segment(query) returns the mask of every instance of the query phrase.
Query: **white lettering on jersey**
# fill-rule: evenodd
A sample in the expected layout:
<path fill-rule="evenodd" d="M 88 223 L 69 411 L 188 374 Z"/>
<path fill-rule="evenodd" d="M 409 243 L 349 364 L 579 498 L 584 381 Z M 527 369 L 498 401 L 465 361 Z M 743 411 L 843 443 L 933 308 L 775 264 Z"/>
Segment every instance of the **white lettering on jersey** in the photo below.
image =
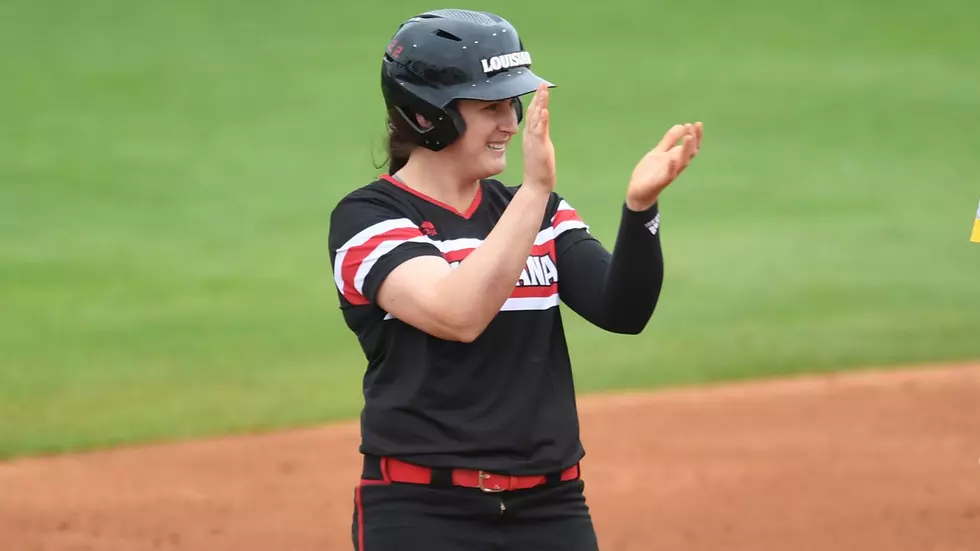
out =
<path fill-rule="evenodd" d="M 528 272 L 526 268 L 523 268 L 516 286 L 528 286 L 532 284 L 529 277 Z M 530 261 L 530 258 L 527 260 Z"/>
<path fill-rule="evenodd" d="M 485 73 L 489 73 L 510 68 L 531 65 L 531 57 L 528 51 L 520 51 L 481 59 L 482 66 Z"/>
<path fill-rule="evenodd" d="M 549 284 L 558 282 L 558 273 L 557 268 L 550 256 L 541 257 L 541 261 L 544 272 L 545 280 Z"/>
<path fill-rule="evenodd" d="M 532 286 L 550 286 L 558 282 L 558 274 L 557 269 L 550 255 L 528 256 L 525 267 L 522 271 L 519 279 L 517 283 L 517 287 Z"/>

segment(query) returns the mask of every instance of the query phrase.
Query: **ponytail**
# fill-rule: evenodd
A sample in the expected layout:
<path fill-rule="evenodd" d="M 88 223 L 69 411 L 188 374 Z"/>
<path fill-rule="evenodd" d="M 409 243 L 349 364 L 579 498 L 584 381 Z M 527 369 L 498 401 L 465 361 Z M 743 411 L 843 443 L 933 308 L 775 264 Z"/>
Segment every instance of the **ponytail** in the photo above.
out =
<path fill-rule="evenodd" d="M 407 163 L 411 152 L 415 145 L 412 139 L 411 130 L 396 110 L 390 109 L 388 113 L 387 126 L 386 151 L 388 160 L 387 165 L 387 173 L 392 175 L 403 168 Z"/>

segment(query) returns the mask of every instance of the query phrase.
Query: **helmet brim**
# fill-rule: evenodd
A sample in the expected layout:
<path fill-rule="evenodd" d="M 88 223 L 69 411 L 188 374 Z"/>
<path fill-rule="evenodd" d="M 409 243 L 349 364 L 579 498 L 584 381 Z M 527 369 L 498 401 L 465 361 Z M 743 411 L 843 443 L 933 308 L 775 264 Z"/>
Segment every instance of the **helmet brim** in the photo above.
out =
<path fill-rule="evenodd" d="M 458 86 L 455 95 L 456 99 L 471 99 L 487 101 L 498 101 L 523 96 L 534 92 L 542 82 L 548 85 L 548 89 L 558 86 L 542 78 L 529 69 L 523 67 L 522 69 L 506 71 L 495 75 L 484 81 L 473 84 L 466 84 L 462 86 Z"/>
<path fill-rule="evenodd" d="M 554 89 L 557 85 L 540 77 L 526 67 L 502 72 L 474 83 L 466 83 L 442 89 L 437 93 L 441 100 L 439 108 L 444 108 L 454 100 L 461 99 L 488 101 L 499 101 L 522 96 L 534 92 L 542 82 Z M 432 96 L 431 90 L 427 90 L 416 86 L 410 83 L 403 83 L 406 89 L 422 96 Z"/>
<path fill-rule="evenodd" d="M 550 88 L 556 87 L 557 85 L 540 77 L 526 67 L 520 69 L 502 72 L 480 82 L 456 87 L 455 99 L 467 99 L 489 101 L 498 101 L 518 97 L 532 93 L 538 88 L 539 84 L 544 83 Z"/>

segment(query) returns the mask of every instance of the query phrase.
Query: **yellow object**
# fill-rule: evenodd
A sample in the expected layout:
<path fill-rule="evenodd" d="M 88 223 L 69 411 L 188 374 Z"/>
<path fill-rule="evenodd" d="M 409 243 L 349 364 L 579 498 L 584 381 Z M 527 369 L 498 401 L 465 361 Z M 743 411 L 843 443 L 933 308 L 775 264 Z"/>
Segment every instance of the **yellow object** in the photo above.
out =
<path fill-rule="evenodd" d="M 973 227 L 970 241 L 976 243 L 980 243 L 980 206 L 978 206 L 977 217 L 974 223 Z"/>

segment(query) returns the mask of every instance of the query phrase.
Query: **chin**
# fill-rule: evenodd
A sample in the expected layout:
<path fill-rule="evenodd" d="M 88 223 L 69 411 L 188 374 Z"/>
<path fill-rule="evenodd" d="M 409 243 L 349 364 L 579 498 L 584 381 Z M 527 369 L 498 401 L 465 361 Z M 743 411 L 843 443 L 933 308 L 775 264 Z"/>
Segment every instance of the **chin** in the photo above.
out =
<path fill-rule="evenodd" d="M 486 175 L 482 178 L 486 178 L 496 176 L 504 172 L 506 168 L 506 160 L 501 157 L 488 160 L 487 162 L 483 163 L 482 172 Z"/>

